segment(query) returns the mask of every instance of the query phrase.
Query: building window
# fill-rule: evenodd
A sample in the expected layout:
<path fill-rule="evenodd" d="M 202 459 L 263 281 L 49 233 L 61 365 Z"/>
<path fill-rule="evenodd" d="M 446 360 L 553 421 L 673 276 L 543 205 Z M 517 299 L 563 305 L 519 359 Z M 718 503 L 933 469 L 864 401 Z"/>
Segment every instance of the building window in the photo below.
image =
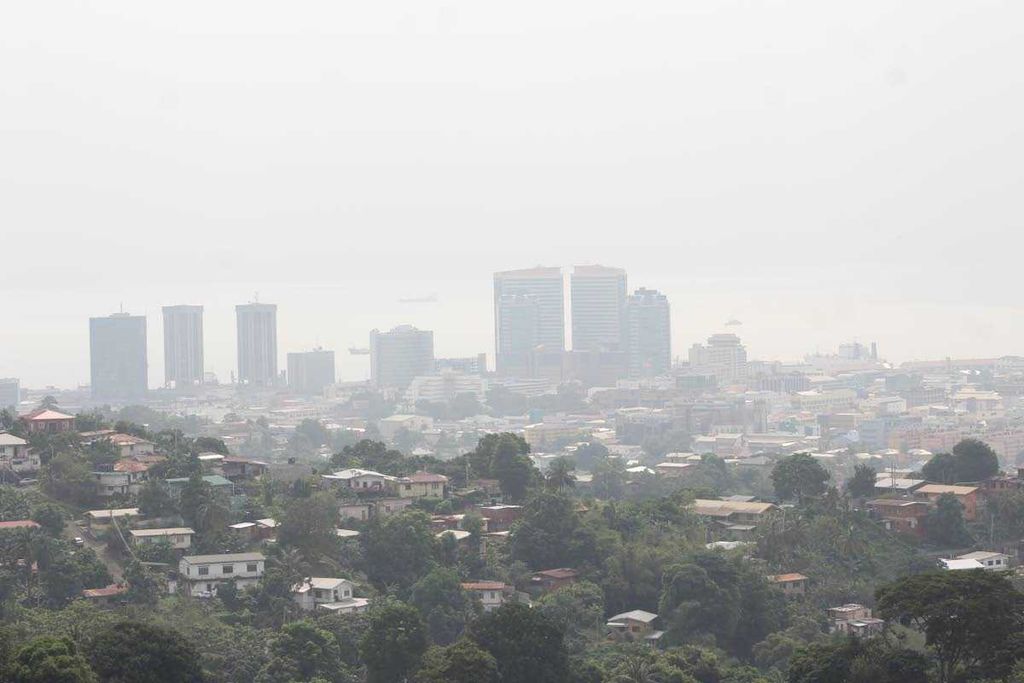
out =
<path fill-rule="evenodd" d="M 246 568 L 247 572 L 252 573 L 254 573 L 258 571 L 258 565 L 255 563 L 249 563 Z"/>
<path fill-rule="evenodd" d="M 205 576 L 209 574 L 209 567 L 204 566 L 200 566 L 199 568 L 198 566 L 198 575 L 203 576 Z"/>
<path fill-rule="evenodd" d="M 222 574 L 232 574 L 234 569 L 233 565 L 229 564 L 227 564 L 222 566 Z"/>

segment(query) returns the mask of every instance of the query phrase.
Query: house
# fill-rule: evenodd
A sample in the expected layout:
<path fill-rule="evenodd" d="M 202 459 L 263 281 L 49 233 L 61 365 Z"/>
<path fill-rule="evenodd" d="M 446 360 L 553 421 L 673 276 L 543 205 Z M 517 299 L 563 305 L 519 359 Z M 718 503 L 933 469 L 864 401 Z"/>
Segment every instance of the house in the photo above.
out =
<path fill-rule="evenodd" d="M 89 525 L 106 525 L 110 524 L 115 520 L 119 520 L 122 522 L 127 522 L 133 519 L 141 516 L 138 508 L 121 508 L 117 509 L 106 509 L 87 511 L 84 515 Z"/>
<path fill-rule="evenodd" d="M 364 521 L 369 520 L 372 515 L 373 507 L 372 503 L 366 502 L 364 503 L 342 503 L 339 507 L 339 515 L 342 520 L 353 519 Z"/>
<path fill-rule="evenodd" d="M 552 591 L 571 584 L 577 580 L 578 573 L 575 569 L 569 568 L 556 568 L 535 572 L 531 578 L 531 584 L 545 591 Z"/>
<path fill-rule="evenodd" d="M 386 517 L 404 510 L 413 504 L 414 498 L 385 498 L 358 503 L 344 502 L 339 505 L 339 515 L 342 520 L 353 519 L 365 521 L 375 516 Z"/>
<path fill-rule="evenodd" d="M 435 538 L 442 540 L 446 535 L 450 535 L 456 542 L 461 542 L 469 539 L 472 535 L 472 533 L 468 531 L 457 529 L 446 529 L 439 532 L 435 533 Z"/>
<path fill-rule="evenodd" d="M 479 507 L 479 514 L 487 520 L 487 527 L 490 532 L 505 531 L 511 528 L 512 524 L 522 516 L 524 510 L 523 506 L 517 505 L 492 505 Z"/>
<path fill-rule="evenodd" d="M 414 499 L 408 498 L 387 498 L 377 500 L 373 502 L 373 514 L 382 517 L 386 517 L 400 512 L 413 505 Z"/>
<path fill-rule="evenodd" d="M 629 640 L 642 640 L 654 643 L 662 637 L 663 631 L 655 630 L 655 624 L 659 618 L 657 614 L 652 613 L 642 610 L 633 610 L 610 617 L 606 624 L 612 637 Z"/>
<path fill-rule="evenodd" d="M 326 475 L 320 475 L 324 483 L 336 484 L 360 493 L 380 493 L 391 490 L 397 478 L 392 476 L 373 471 L 354 468 L 349 468 Z"/>
<path fill-rule="evenodd" d="M 116 433 L 106 437 L 121 458 L 126 458 L 134 456 L 154 455 L 154 444 L 150 441 L 128 434 Z"/>
<path fill-rule="evenodd" d="M 358 612 L 365 611 L 368 604 L 367 600 L 361 600 L 354 597 L 354 587 L 351 581 L 343 578 L 310 577 L 292 587 L 291 591 L 293 598 L 301 609 L 310 611 L 322 606 L 335 611 Z M 358 600 L 362 604 L 352 604 Z M 332 608 L 335 604 L 339 607 Z"/>
<path fill-rule="evenodd" d="M 884 498 L 867 501 L 866 506 L 870 513 L 882 521 L 886 530 L 922 537 L 924 532 L 923 521 L 930 511 L 930 503 L 903 498 Z"/>
<path fill-rule="evenodd" d="M 407 477 L 397 478 L 396 487 L 400 498 L 421 498 L 425 497 L 440 498 L 447 498 L 449 477 L 438 474 L 434 474 L 423 471 L 419 471 Z"/>
<path fill-rule="evenodd" d="M 654 469 L 656 473 L 666 478 L 680 478 L 685 476 L 687 470 L 693 467 L 693 463 L 685 462 L 673 462 L 663 462 L 655 465 Z"/>
<path fill-rule="evenodd" d="M 894 474 L 886 472 L 877 472 L 876 477 L 874 491 L 875 495 L 898 494 L 909 494 L 916 491 L 927 483 L 925 480 L 916 479 L 898 476 L 899 473 Z"/>
<path fill-rule="evenodd" d="M 809 578 L 803 574 L 797 573 L 785 573 L 787 574 L 774 575 L 768 576 L 768 580 L 772 583 L 778 586 L 786 597 L 802 596 L 806 593 L 806 589 L 809 582 Z"/>
<path fill-rule="evenodd" d="M 322 603 L 317 605 L 317 609 L 319 610 L 342 614 L 349 614 L 366 612 L 370 603 L 369 599 L 363 598 L 350 598 L 338 602 L 330 603 Z"/>
<path fill-rule="evenodd" d="M 946 559 L 940 558 L 939 562 L 946 571 L 956 571 L 980 569 L 986 568 L 980 561 L 972 558 L 960 559 Z"/>
<path fill-rule="evenodd" d="M 731 540 L 752 540 L 758 522 L 768 513 L 778 509 L 774 504 L 768 503 L 721 500 L 695 499 L 693 503 L 693 510 L 696 514 L 709 519 Z"/>
<path fill-rule="evenodd" d="M 379 430 L 382 438 L 388 442 L 393 442 L 398 434 L 404 430 L 411 432 L 420 432 L 431 427 L 433 423 L 432 418 L 426 416 L 403 414 L 397 414 L 379 420 L 377 424 Z"/>
<path fill-rule="evenodd" d="M 860 637 L 876 634 L 884 629 L 885 621 L 872 617 L 871 609 L 863 605 L 855 603 L 849 603 L 844 605 L 827 609 L 831 633 L 843 633 Z"/>
<path fill-rule="evenodd" d="M 129 531 L 132 543 L 137 546 L 157 544 L 161 542 L 168 542 L 173 549 L 186 549 L 190 547 L 192 538 L 195 533 L 193 529 L 185 527 L 175 528 L 135 529 Z"/>
<path fill-rule="evenodd" d="M 0 434 L 0 469 L 7 469 L 16 473 L 37 471 L 40 467 L 40 461 L 39 456 L 31 452 L 27 441 L 11 434 L 4 432 Z"/>
<path fill-rule="evenodd" d="M 232 482 L 223 476 L 214 474 L 201 476 L 203 481 L 210 486 L 215 496 L 221 500 L 224 504 L 229 504 L 230 500 L 234 493 L 234 486 Z M 173 478 L 165 479 L 169 496 L 175 501 L 179 501 L 182 493 L 189 481 L 188 477 Z"/>
<path fill-rule="evenodd" d="M 501 582 L 487 581 L 481 581 L 477 582 L 467 582 L 461 584 L 462 589 L 472 594 L 479 599 L 485 612 L 490 612 L 500 607 L 504 604 L 509 601 L 508 596 L 513 590 L 512 587 Z"/>
<path fill-rule="evenodd" d="M 960 560 L 974 560 L 980 563 L 984 569 L 992 571 L 1006 571 L 1011 569 L 1011 560 L 1010 556 L 1003 553 L 988 551 L 977 551 L 957 556 L 955 559 Z"/>
<path fill-rule="evenodd" d="M 90 589 L 85 589 L 81 591 L 81 597 L 95 604 L 106 604 L 120 601 L 121 597 L 127 594 L 129 586 L 125 583 L 114 583 L 102 588 Z"/>
<path fill-rule="evenodd" d="M 11 521 L 0 521 L 0 531 L 19 529 L 37 529 L 41 526 L 36 522 L 32 520 L 13 520 Z"/>
<path fill-rule="evenodd" d="M 215 594 L 217 586 L 228 581 L 234 581 L 239 589 L 256 585 L 263 576 L 266 557 L 260 553 L 234 553 L 206 555 L 186 556 L 179 561 L 179 575 L 189 594 L 194 597 L 203 597 Z"/>
<path fill-rule="evenodd" d="M 141 462 L 134 459 L 122 459 L 110 465 L 108 469 L 93 472 L 97 488 L 97 495 L 103 497 L 124 496 L 137 494 L 141 489 L 142 485 L 148 478 L 148 471 L 153 463 Z"/>
<path fill-rule="evenodd" d="M 955 497 L 963 507 L 963 516 L 966 521 L 975 521 L 977 513 L 977 500 L 979 488 L 977 486 L 933 484 L 925 484 L 916 490 L 914 495 L 919 499 L 928 501 L 934 504 L 942 495 L 949 494 Z"/>
<path fill-rule="evenodd" d="M 221 465 L 223 475 L 230 480 L 235 481 L 260 478 L 267 470 L 267 464 L 263 462 L 232 456 L 224 456 Z"/>
<path fill-rule="evenodd" d="M 37 434 L 41 433 L 52 434 L 74 431 L 75 417 L 53 410 L 40 408 L 19 417 L 30 434 Z"/>

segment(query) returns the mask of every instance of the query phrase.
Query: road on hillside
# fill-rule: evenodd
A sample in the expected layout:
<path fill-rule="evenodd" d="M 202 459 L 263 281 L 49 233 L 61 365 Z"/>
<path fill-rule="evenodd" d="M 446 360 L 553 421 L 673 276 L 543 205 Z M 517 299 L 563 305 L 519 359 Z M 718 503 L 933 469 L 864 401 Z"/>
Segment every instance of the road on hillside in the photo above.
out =
<path fill-rule="evenodd" d="M 85 546 L 93 549 L 99 558 L 107 568 L 113 578 L 115 583 L 121 582 L 123 578 L 123 569 L 121 565 L 110 553 L 105 543 L 96 539 L 85 529 L 80 528 L 73 520 L 69 520 L 66 524 L 64 530 L 64 535 L 67 539 L 72 540 L 76 537 L 82 538 Z"/>

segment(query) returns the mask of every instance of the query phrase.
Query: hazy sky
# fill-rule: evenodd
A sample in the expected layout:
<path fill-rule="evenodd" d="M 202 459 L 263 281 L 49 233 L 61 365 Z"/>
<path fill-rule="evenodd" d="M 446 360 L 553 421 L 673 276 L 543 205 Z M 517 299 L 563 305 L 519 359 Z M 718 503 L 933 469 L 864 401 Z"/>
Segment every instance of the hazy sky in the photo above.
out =
<path fill-rule="evenodd" d="M 493 354 L 491 271 L 542 264 L 603 263 L 627 268 L 633 286 L 657 287 L 671 298 L 676 354 L 738 317 L 752 356 L 792 358 L 854 338 L 877 342 L 889 359 L 1024 353 L 1024 306 L 1020 295 L 1022 168 L 1024 153 L 1024 3 L 1009 0 L 797 1 L 663 0 L 315 2 L 212 1 L 167 3 L 102 1 L 0 3 L 0 376 L 19 376 L 27 386 L 88 382 L 88 317 L 125 309 L 149 316 L 151 386 L 162 383 L 161 304 L 197 303 L 206 305 L 207 367 L 225 380 L 234 366 L 234 305 L 252 298 L 278 303 L 280 355 L 319 344 L 336 350 L 343 378 L 366 376 L 366 357 L 348 357 L 347 346 L 365 346 L 368 329 L 406 322 L 434 330 L 438 355 Z M 437 304 L 399 304 L 397 298 L 438 293 Z"/>

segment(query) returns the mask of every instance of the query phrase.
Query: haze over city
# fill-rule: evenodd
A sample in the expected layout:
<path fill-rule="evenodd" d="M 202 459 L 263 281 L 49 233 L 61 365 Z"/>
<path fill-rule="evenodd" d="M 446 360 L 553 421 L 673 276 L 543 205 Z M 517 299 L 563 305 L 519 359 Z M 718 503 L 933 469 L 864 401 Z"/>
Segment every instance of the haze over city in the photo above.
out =
<path fill-rule="evenodd" d="M 438 354 L 461 356 L 494 350 L 491 272 L 537 265 L 604 264 L 626 268 L 632 286 L 656 287 L 673 303 L 673 356 L 737 319 L 752 358 L 795 360 L 853 339 L 877 341 L 888 360 L 1008 355 L 1024 347 L 1024 320 L 1014 278 L 1020 235 L 1017 205 L 1024 105 L 1019 76 L 1001 67 L 1024 58 L 1017 32 L 1024 9 L 1002 2 L 861 3 L 839 14 L 814 2 L 638 3 L 626 13 L 617 4 L 583 3 L 520 3 L 515 10 L 455 3 L 410 3 L 369 7 L 316 3 L 282 14 L 274 3 L 218 3 L 217 7 L 181 6 L 172 14 L 133 3 L 66 6 L 57 20 L 40 6 L 17 4 L 0 9 L 0 57 L 9 68 L 0 97 L 0 181 L 5 322 L 0 335 L 0 375 L 20 376 L 26 387 L 88 383 L 88 318 L 123 309 L 149 318 L 149 384 L 162 384 L 160 306 L 183 303 L 205 305 L 207 368 L 225 382 L 235 365 L 233 305 L 258 298 L 279 305 L 280 354 L 320 346 L 337 349 L 340 378 L 367 378 L 366 360 L 339 352 L 366 343 L 368 330 L 406 323 L 434 330 Z M 434 293 L 438 303 L 398 303 Z"/>

